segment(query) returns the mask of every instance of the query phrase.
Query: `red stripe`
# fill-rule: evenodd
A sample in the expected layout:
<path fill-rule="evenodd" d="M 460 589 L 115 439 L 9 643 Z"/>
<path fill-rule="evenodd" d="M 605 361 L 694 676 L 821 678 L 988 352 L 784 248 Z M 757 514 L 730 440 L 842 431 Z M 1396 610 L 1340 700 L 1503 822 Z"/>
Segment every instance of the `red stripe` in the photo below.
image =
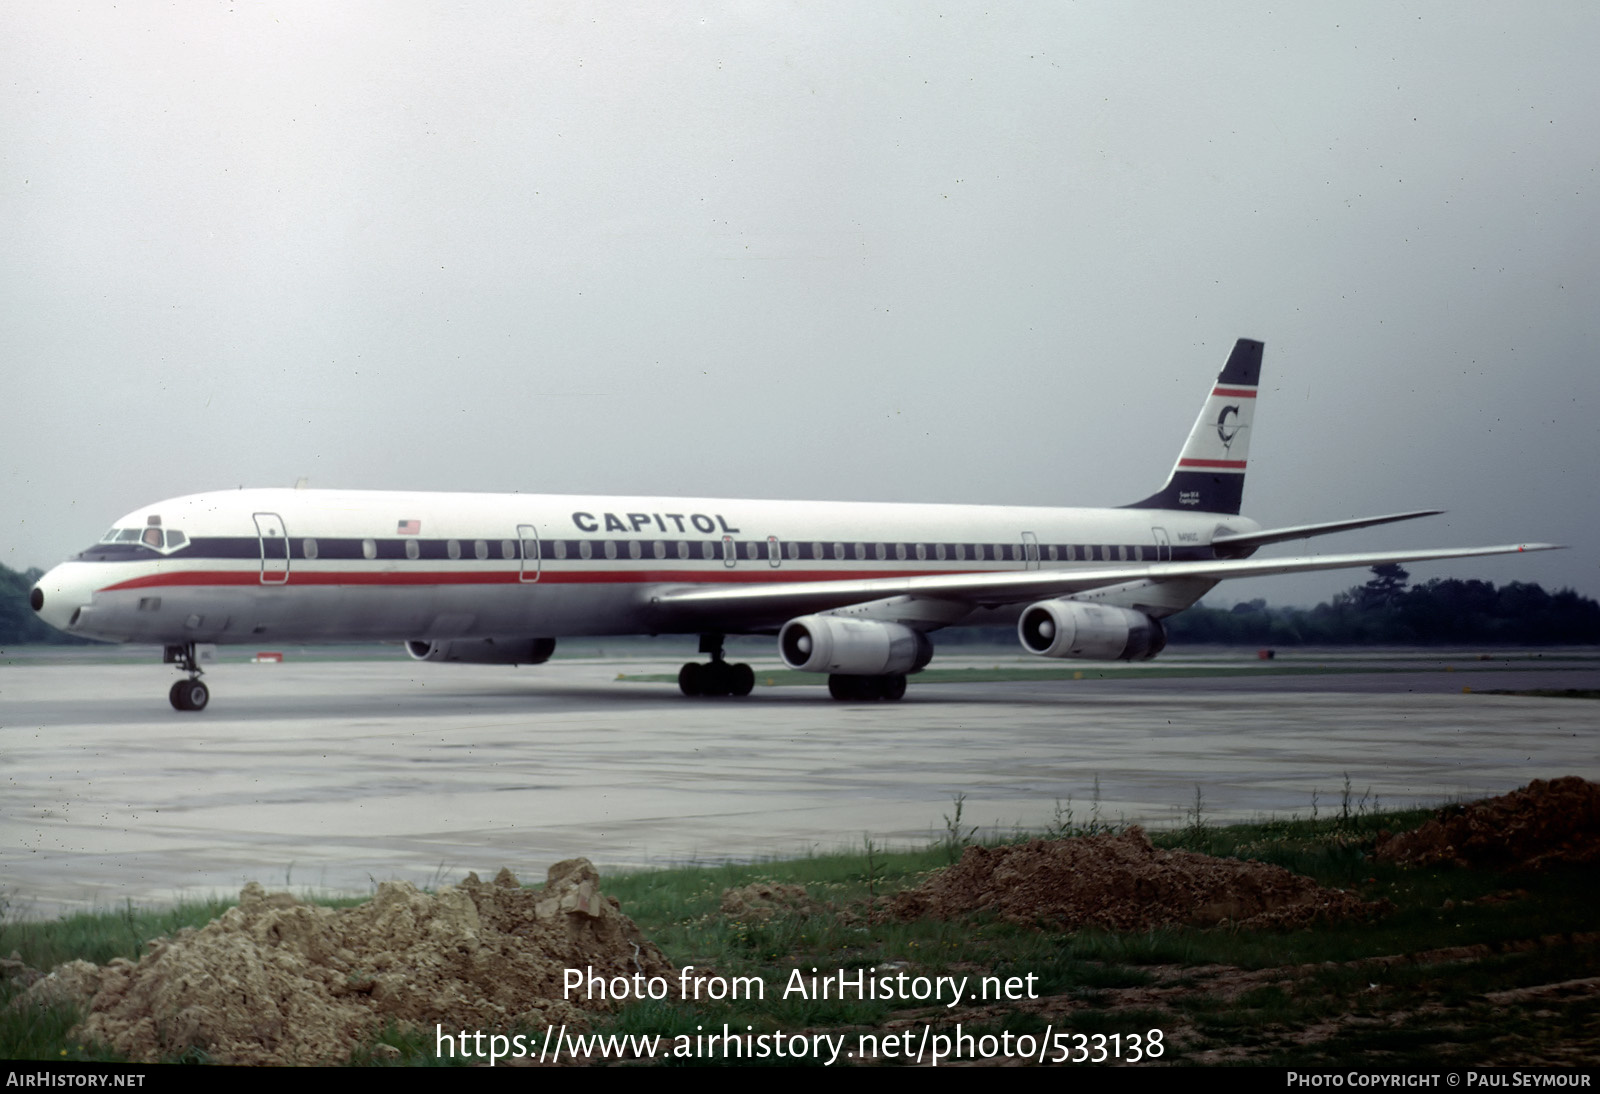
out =
<path fill-rule="evenodd" d="M 1212 395 L 1243 398 L 1253 398 L 1257 397 L 1257 390 L 1252 388 L 1233 388 L 1215 387 Z"/>
<path fill-rule="evenodd" d="M 1213 460 L 1190 458 L 1181 458 L 1178 463 L 1178 467 L 1196 467 L 1220 469 L 1230 469 L 1245 470 L 1247 461 L 1239 460 Z"/>
<path fill-rule="evenodd" d="M 752 583 L 775 584 L 820 581 L 837 581 L 1011 571 L 1000 570 L 830 571 L 725 570 L 721 571 L 544 571 L 537 582 L 523 582 L 517 571 L 496 571 L 485 573 L 428 572 L 390 573 L 309 571 L 296 569 L 288 573 L 288 581 L 261 581 L 259 571 L 193 571 L 147 575 L 105 587 L 102 591 L 160 587 L 249 586 L 395 586 L 541 584 L 627 584 L 664 583 L 697 584 Z"/>

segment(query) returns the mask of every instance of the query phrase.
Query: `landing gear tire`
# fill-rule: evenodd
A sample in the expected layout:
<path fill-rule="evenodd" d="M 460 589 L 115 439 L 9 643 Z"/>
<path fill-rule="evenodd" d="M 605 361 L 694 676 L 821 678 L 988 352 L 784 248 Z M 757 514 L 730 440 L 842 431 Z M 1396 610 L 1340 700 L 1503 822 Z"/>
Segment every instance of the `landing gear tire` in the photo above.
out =
<path fill-rule="evenodd" d="M 746 664 L 732 664 L 721 661 L 713 661 L 708 663 L 691 662 L 683 665 L 678 676 L 679 690 L 686 696 L 694 697 L 699 696 L 712 697 L 731 696 L 740 697 L 749 695 L 754 685 L 754 671 Z"/>
<path fill-rule="evenodd" d="M 182 680 L 175 683 L 169 691 L 169 700 L 174 709 L 182 711 L 199 711 L 205 709 L 209 701 L 209 688 L 200 680 Z"/>
<path fill-rule="evenodd" d="M 701 685 L 701 694 L 710 697 L 719 697 L 728 695 L 731 689 L 730 668 L 725 662 L 714 661 L 702 666 Z"/>
<path fill-rule="evenodd" d="M 711 660 L 705 663 L 691 662 L 682 666 L 678 677 L 680 690 L 686 696 L 718 697 L 723 696 L 747 696 L 754 687 L 754 673 L 748 664 L 730 664 L 724 660 L 723 635 L 713 633 L 701 635 L 699 652 L 711 655 Z"/>
<path fill-rule="evenodd" d="M 683 695 L 690 697 L 699 696 L 702 692 L 702 682 L 705 666 L 697 662 L 691 662 L 683 665 L 679 672 L 678 679 L 679 688 Z"/>
<path fill-rule="evenodd" d="M 907 684 L 905 674 L 859 675 L 831 674 L 828 681 L 830 695 L 837 701 L 871 701 L 876 700 L 897 701 L 904 697 Z"/>

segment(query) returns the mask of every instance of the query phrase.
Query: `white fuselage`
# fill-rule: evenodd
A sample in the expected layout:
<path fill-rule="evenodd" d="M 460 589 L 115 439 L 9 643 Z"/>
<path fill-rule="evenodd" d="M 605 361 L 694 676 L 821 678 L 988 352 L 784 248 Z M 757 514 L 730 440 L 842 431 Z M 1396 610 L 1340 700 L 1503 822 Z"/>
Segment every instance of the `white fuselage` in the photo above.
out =
<path fill-rule="evenodd" d="M 1218 533 L 1255 531 L 1257 524 L 1241 517 L 1154 509 L 1082 509 L 673 498 L 256 489 L 196 494 L 143 507 L 118 521 L 105 540 L 41 578 L 39 615 L 64 631 L 102 639 L 153 643 L 442 639 L 691 632 L 709 628 L 654 613 L 651 598 L 661 590 L 1039 570 L 1054 571 L 1214 558 L 1209 541 Z M 1215 582 L 1165 583 L 1157 615 L 1183 609 Z M 774 633 L 784 620 L 739 616 L 717 630 Z M 978 607 L 961 622 L 1002 622 L 1016 618 L 1018 606 Z"/>

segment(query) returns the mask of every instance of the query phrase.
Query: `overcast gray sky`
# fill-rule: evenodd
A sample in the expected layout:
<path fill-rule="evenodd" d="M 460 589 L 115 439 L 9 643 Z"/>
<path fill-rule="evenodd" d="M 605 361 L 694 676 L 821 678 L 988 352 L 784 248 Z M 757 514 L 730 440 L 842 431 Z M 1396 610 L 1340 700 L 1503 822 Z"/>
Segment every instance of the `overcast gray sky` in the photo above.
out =
<path fill-rule="evenodd" d="M 94 540 L 119 515 L 162 497 L 243 484 L 391 488 L 1119 505 L 1157 489 L 1235 337 L 1268 343 L 1244 511 L 1269 526 L 1439 506 L 1448 516 L 1318 542 L 1326 551 L 1555 540 L 1567 553 L 1416 566 L 1413 575 L 1525 579 L 1599 595 L 1595 475 L 1600 411 L 1599 6 L 1593 3 L 1089 4 L 847 3 L 22 3 L 0 8 L 0 350 L 7 398 L 0 562 L 47 566 Z M 1363 578 L 1350 572 L 1225 585 L 1211 599 L 1311 603 Z"/>

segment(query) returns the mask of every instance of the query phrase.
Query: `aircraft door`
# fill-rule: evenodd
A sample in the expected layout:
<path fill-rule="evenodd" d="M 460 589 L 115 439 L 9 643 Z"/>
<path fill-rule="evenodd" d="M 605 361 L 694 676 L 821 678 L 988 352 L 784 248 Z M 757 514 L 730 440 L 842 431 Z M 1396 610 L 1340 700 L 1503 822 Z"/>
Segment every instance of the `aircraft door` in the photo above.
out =
<path fill-rule="evenodd" d="M 731 535 L 723 535 L 723 558 L 725 567 L 732 568 L 737 564 L 737 545 Z"/>
<path fill-rule="evenodd" d="M 1026 570 L 1038 570 L 1040 566 L 1040 553 L 1036 533 L 1029 531 L 1021 532 L 1025 565 Z"/>
<path fill-rule="evenodd" d="M 767 553 L 769 566 L 773 568 L 778 568 L 781 564 L 782 559 L 780 541 L 774 536 L 767 536 Z"/>
<path fill-rule="evenodd" d="M 1160 527 L 1153 527 L 1152 532 L 1155 543 L 1157 561 L 1171 561 L 1172 556 L 1169 537 L 1165 529 Z"/>
<path fill-rule="evenodd" d="M 536 526 L 529 524 L 518 524 L 517 529 L 520 547 L 519 552 L 520 560 L 519 581 L 523 583 L 534 583 L 539 580 L 541 571 L 541 546 Z"/>
<path fill-rule="evenodd" d="M 290 568 L 290 558 L 288 537 L 283 521 L 278 515 L 271 513 L 253 513 L 253 519 L 258 531 L 261 559 L 260 584 L 287 584 Z"/>

